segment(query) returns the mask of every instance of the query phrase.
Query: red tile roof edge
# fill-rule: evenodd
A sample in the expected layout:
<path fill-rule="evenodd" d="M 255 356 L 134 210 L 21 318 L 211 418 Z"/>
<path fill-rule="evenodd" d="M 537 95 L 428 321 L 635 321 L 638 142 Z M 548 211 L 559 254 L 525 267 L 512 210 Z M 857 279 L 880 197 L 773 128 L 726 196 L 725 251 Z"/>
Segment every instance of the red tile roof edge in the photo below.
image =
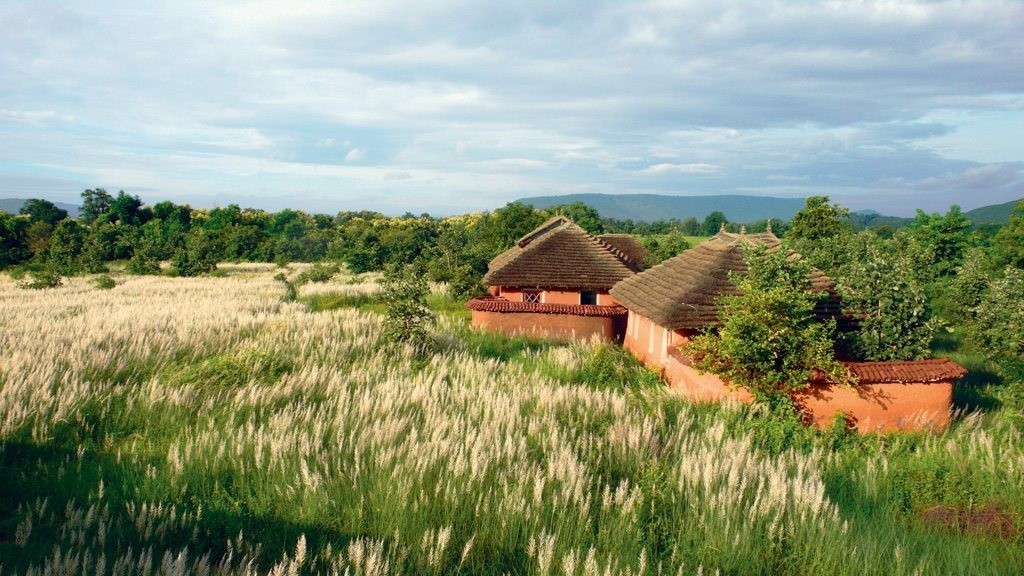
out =
<path fill-rule="evenodd" d="M 946 357 L 906 361 L 843 362 L 857 379 L 858 384 L 886 384 L 931 383 L 958 379 L 968 373 L 966 369 Z M 688 366 L 692 366 L 692 360 L 676 347 L 669 349 L 669 356 Z M 827 379 L 823 373 L 816 371 L 810 382 L 817 383 L 828 383 Z"/>
<path fill-rule="evenodd" d="M 628 314 L 627 308 L 620 306 L 578 305 L 514 302 L 503 298 L 487 297 L 473 298 L 465 304 L 468 308 L 475 311 L 505 313 L 533 313 L 570 315 L 596 317 L 614 317 Z"/>

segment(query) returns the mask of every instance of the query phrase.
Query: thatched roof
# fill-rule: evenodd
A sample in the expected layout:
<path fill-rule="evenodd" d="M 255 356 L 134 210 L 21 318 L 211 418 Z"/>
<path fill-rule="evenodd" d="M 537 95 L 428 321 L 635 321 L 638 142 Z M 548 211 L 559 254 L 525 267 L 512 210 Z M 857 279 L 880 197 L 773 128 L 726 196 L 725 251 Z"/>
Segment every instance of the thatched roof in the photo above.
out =
<path fill-rule="evenodd" d="M 515 246 L 499 255 L 490 262 L 488 271 L 482 281 L 489 286 L 509 286 L 588 290 L 607 290 L 621 280 L 634 274 L 640 269 L 640 265 L 623 252 L 591 235 L 564 216 L 555 216 L 519 240 Z"/>
<path fill-rule="evenodd" d="M 635 262 L 644 267 L 644 263 L 652 256 L 646 247 L 642 244 L 631 234 L 601 234 L 598 239 L 615 248 Z"/>
<path fill-rule="evenodd" d="M 611 290 L 611 295 L 624 306 L 652 320 L 658 325 L 671 329 L 696 329 L 717 324 L 719 320 L 716 302 L 720 296 L 738 294 L 737 289 L 729 279 L 730 272 L 745 273 L 747 268 L 744 262 L 744 245 L 752 243 L 766 244 L 770 250 L 779 249 L 780 240 L 770 232 L 753 234 L 725 232 L 724 229 L 710 239 L 643 272 L 622 281 Z M 835 292 L 833 280 L 815 269 L 810 276 L 812 290 L 828 292 L 830 296 L 816 311 L 820 316 L 833 317 L 838 315 L 838 297 Z M 795 252 L 790 252 L 790 258 L 800 258 Z"/>

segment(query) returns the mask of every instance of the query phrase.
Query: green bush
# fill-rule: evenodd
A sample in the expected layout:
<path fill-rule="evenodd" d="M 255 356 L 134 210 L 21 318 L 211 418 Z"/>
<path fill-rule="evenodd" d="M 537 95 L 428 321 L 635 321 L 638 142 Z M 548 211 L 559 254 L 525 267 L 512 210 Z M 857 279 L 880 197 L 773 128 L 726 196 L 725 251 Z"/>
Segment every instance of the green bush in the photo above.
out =
<path fill-rule="evenodd" d="M 114 288 L 117 284 L 114 279 L 107 275 L 101 275 L 91 280 L 91 282 L 96 288 L 105 290 Z"/>
<path fill-rule="evenodd" d="M 23 281 L 17 285 L 24 289 L 46 289 L 58 287 L 62 285 L 62 278 L 60 274 L 53 270 L 49 269 L 42 269 L 40 270 L 31 272 L 32 281 Z"/>

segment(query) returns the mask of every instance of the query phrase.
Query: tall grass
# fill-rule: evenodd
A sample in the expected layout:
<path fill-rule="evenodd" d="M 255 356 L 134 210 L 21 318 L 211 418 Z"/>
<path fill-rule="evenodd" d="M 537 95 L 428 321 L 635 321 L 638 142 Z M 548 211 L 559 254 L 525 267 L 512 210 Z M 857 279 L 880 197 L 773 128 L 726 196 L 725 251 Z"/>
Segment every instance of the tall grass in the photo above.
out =
<path fill-rule="evenodd" d="M 1007 574 L 1024 570 L 1023 541 L 950 531 L 923 523 L 919 513 L 931 505 L 997 506 L 1021 520 L 1024 509 L 1024 437 L 1009 405 L 962 417 L 944 434 L 846 437 L 786 427 L 756 406 L 688 404 L 657 385 L 655 376 L 616 348 L 473 333 L 452 302 L 432 297 L 442 316 L 435 330 L 436 352 L 425 364 L 381 341 L 379 317 L 363 306 L 307 306 L 313 297 L 373 298 L 374 280 L 346 275 L 303 288 L 299 302 L 283 303 L 273 266 L 224 267 L 224 278 L 118 277 L 115 289 L 99 290 L 81 277 L 54 291 L 19 291 L 11 280 L 0 279 L 0 560 L 3 574 L 299 573 L 400 574 Z"/>

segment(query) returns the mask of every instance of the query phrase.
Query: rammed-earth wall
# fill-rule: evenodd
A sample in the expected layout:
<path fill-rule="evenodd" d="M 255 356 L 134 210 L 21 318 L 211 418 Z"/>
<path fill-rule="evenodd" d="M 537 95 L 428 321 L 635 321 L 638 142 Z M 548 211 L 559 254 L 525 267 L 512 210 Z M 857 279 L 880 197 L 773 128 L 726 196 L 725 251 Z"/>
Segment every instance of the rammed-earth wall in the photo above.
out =
<path fill-rule="evenodd" d="M 844 412 L 855 421 L 858 430 L 864 432 L 929 429 L 942 429 L 949 423 L 952 405 L 953 385 L 951 379 L 937 382 L 878 383 L 845 387 L 824 383 L 812 383 L 794 398 L 820 427 L 829 424 L 837 412 Z M 701 373 L 686 363 L 684 358 L 674 348 L 687 341 L 694 332 L 666 330 L 649 319 L 630 311 L 623 344 L 631 353 L 647 365 L 658 371 L 674 390 L 695 401 L 718 402 L 729 398 L 745 402 L 753 400 L 751 394 L 742 388 L 733 388 L 714 374 Z"/>

